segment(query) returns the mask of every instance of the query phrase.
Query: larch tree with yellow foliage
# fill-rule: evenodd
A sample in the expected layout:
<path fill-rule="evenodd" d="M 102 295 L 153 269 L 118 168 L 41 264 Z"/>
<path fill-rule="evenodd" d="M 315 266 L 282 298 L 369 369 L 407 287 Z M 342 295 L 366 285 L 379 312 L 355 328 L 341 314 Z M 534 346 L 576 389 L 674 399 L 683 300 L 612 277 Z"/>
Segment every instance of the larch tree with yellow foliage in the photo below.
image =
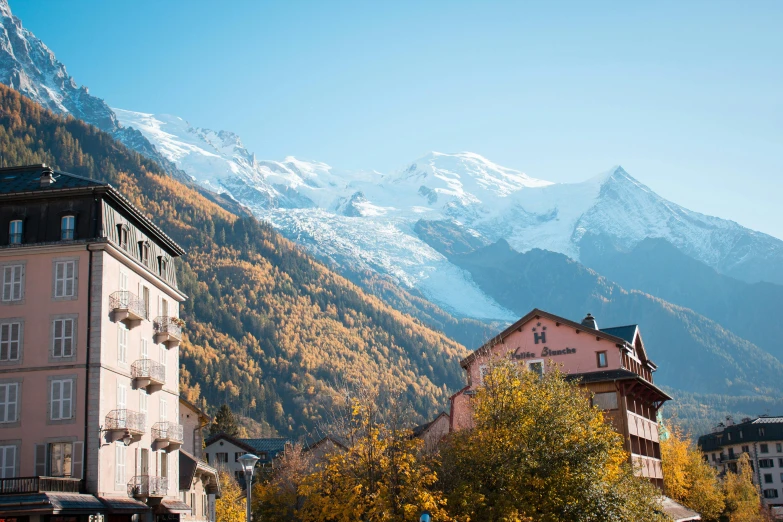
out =
<path fill-rule="evenodd" d="M 665 493 L 674 500 L 700 513 L 703 520 L 707 522 L 719 520 L 724 508 L 724 497 L 721 483 L 717 475 L 717 471 L 703 460 L 702 454 L 689 438 L 683 435 L 679 427 L 675 426 L 671 430 L 668 437 L 661 444 L 661 453 L 663 469 Z"/>
<path fill-rule="evenodd" d="M 438 522 L 451 521 L 446 512 L 442 495 L 432 487 L 437 483 L 437 476 L 422 458 L 421 440 L 412 438 L 410 429 L 403 429 L 399 423 L 403 418 L 393 413 L 399 410 L 394 398 L 387 402 L 388 406 L 382 413 L 377 396 L 365 395 L 350 399 L 350 416 L 347 420 L 347 433 L 341 434 L 349 443 L 346 451 L 337 451 L 327 455 L 325 462 L 318 466 L 316 472 L 306 477 L 300 489 L 305 498 L 304 505 L 299 512 L 299 519 L 305 522 L 352 522 L 358 520 L 369 522 L 405 522 L 417 519 L 422 510 L 429 510 Z M 387 422 L 379 421 L 384 416 Z"/>
<path fill-rule="evenodd" d="M 654 521 L 661 520 L 660 493 L 649 481 L 634 476 L 620 437 L 604 421 L 602 411 L 591 406 L 588 398 L 578 385 L 565 379 L 557 368 L 540 376 L 506 359 L 499 359 L 492 364 L 473 400 L 475 428 L 456 432 L 441 452 L 444 464 L 439 472 L 451 515 L 460 521 L 513 522 L 529 521 L 544 522 Z"/>
<path fill-rule="evenodd" d="M 216 522 L 245 522 L 246 518 L 246 506 L 244 498 L 240 498 L 242 494 L 242 490 L 232 475 L 225 469 L 219 470 L 219 479 L 221 487 L 221 497 L 215 500 L 215 506 Z"/>
<path fill-rule="evenodd" d="M 729 522 L 762 522 L 767 520 L 761 502 L 758 489 L 752 482 L 753 474 L 748 454 L 743 453 L 738 460 L 736 473 L 728 472 L 724 478 L 723 485 L 725 497 L 725 514 Z"/>

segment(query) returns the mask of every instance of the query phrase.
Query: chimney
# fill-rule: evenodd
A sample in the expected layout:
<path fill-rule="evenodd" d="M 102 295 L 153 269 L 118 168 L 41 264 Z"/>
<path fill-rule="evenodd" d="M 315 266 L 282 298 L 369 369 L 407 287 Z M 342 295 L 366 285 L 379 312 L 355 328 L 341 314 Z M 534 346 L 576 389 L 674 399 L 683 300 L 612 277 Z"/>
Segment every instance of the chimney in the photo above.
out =
<path fill-rule="evenodd" d="M 42 165 L 43 169 L 41 173 L 40 180 L 40 185 L 42 188 L 50 185 L 55 182 L 54 175 L 54 171 L 49 167 L 45 165 Z"/>
<path fill-rule="evenodd" d="M 581 321 L 581 325 L 590 328 L 594 330 L 598 330 L 597 322 L 596 321 L 594 317 L 589 313 L 588 313 L 586 317 Z"/>

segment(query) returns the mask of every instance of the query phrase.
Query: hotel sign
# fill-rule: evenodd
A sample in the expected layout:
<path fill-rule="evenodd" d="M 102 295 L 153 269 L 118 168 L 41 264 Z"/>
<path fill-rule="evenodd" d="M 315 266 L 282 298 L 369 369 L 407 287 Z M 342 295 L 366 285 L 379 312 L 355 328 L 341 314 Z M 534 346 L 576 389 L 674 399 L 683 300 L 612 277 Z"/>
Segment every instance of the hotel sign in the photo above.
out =
<path fill-rule="evenodd" d="M 515 352 L 511 358 L 520 360 L 541 357 L 546 357 L 575 354 L 576 352 L 576 348 L 566 348 L 558 350 L 553 350 L 544 345 L 539 356 L 532 351 Z M 541 327 L 541 322 L 536 325 L 542 329 L 539 333 L 537 328 L 532 328 L 534 344 L 546 344 L 546 326 Z"/>

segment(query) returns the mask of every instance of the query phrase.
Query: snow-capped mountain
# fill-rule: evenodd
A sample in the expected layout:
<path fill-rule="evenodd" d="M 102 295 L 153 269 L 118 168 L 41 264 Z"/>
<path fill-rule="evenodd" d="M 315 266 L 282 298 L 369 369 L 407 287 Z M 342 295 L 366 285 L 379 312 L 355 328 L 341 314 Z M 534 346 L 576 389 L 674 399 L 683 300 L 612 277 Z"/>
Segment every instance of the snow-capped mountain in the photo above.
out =
<path fill-rule="evenodd" d="M 391 275 L 407 286 L 417 288 L 435 302 L 458 315 L 487 319 L 509 319 L 513 315 L 481 292 L 465 272 L 455 266 L 416 229 L 417 221 L 449 221 L 451 229 L 459 229 L 488 243 L 503 239 L 521 253 L 536 247 L 561 253 L 580 261 L 582 248 L 628 251 L 646 238 L 663 238 L 688 255 L 726 274 L 750 281 L 783 281 L 775 266 L 783 259 L 783 241 L 746 229 L 733 222 L 690 211 L 660 197 L 619 167 L 580 183 L 559 184 L 537 179 L 469 152 L 450 154 L 432 152 L 394 173 L 339 171 L 323 163 L 303 161 L 290 157 L 282 161 L 259 161 L 234 134 L 197 128 L 179 118 L 114 109 L 122 124 L 140 130 L 166 157 L 200 183 L 237 199 L 251 210 L 315 252 L 334 261 Z"/>
<path fill-rule="evenodd" d="M 158 154 L 154 146 L 138 131 L 120 125 L 113 111 L 103 100 L 90 94 L 87 87 L 78 85 L 48 47 L 31 32 L 23 27 L 21 21 L 12 14 L 7 0 L 0 0 L 0 82 L 12 87 L 27 97 L 58 114 L 69 115 L 97 127 L 110 134 L 130 148 L 158 162 L 171 174 L 178 174 L 173 165 Z"/>

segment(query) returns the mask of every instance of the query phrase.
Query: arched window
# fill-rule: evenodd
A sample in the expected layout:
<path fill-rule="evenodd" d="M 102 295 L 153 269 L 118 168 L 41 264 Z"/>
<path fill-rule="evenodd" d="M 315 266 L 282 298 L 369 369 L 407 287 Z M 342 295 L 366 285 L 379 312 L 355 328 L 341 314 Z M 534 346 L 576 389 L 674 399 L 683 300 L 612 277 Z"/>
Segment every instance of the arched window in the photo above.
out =
<path fill-rule="evenodd" d="M 75 215 L 66 215 L 61 218 L 61 240 L 71 240 L 75 239 Z"/>
<path fill-rule="evenodd" d="M 9 227 L 9 244 L 21 244 L 23 237 L 23 220 L 11 220 Z"/>

